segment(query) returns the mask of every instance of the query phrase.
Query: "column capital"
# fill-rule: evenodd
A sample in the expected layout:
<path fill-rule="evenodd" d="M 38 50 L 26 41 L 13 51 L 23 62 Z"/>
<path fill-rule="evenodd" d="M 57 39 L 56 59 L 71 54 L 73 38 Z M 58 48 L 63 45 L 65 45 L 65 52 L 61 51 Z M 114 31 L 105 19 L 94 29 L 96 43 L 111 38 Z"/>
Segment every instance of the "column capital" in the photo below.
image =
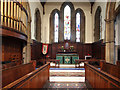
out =
<path fill-rule="evenodd" d="M 114 18 L 112 19 L 105 19 L 104 18 L 105 22 L 110 23 L 115 20 Z"/>
<path fill-rule="evenodd" d="M 107 41 L 104 43 L 115 43 L 115 41 Z"/>
<path fill-rule="evenodd" d="M 32 22 L 31 18 L 30 21 L 29 19 L 27 23 L 31 23 Z"/>

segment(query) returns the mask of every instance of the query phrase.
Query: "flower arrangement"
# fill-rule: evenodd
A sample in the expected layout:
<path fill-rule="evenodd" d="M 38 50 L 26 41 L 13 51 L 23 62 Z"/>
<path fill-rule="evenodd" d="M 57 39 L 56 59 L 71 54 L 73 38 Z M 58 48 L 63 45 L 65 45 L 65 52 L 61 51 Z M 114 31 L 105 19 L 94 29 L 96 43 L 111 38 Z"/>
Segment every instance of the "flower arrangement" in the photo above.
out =
<path fill-rule="evenodd" d="M 64 46 L 61 46 L 61 50 L 63 51 L 64 50 Z"/>
<path fill-rule="evenodd" d="M 73 51 L 74 50 L 74 46 L 70 46 L 70 51 Z"/>

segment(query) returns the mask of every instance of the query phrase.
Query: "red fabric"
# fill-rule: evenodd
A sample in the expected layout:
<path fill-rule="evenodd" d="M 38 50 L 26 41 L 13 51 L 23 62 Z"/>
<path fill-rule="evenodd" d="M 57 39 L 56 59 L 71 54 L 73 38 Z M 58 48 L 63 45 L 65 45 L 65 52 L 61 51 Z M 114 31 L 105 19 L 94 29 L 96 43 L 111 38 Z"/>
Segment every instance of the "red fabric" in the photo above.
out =
<path fill-rule="evenodd" d="M 43 44 L 42 47 L 42 51 L 43 53 L 44 45 L 46 45 L 47 46 L 46 53 L 48 52 L 48 44 Z"/>

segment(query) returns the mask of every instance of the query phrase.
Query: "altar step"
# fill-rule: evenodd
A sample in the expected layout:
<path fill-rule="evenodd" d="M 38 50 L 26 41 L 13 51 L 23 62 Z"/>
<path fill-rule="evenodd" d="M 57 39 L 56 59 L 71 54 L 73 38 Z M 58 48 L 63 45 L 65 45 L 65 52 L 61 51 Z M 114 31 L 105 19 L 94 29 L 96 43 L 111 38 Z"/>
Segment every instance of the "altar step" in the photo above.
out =
<path fill-rule="evenodd" d="M 85 82 L 85 69 L 83 68 L 50 68 L 50 82 Z"/>
<path fill-rule="evenodd" d="M 75 68 L 75 64 L 61 64 L 60 63 L 59 68 Z M 50 65 L 52 68 L 56 68 L 55 67 L 55 63 L 51 62 Z M 84 67 L 84 63 L 82 63 L 80 65 L 82 69 Z M 57 67 L 58 67 L 58 63 L 56 66 Z"/>
<path fill-rule="evenodd" d="M 69 64 L 61 64 L 61 67 L 63 66 L 66 67 L 66 68 L 50 68 L 50 74 L 49 81 L 45 84 L 44 88 L 62 88 L 66 89 L 67 88 L 87 88 L 86 84 L 85 83 L 85 69 L 83 68 L 76 68 L 75 69 L 73 64 L 71 64 L 67 65 Z M 68 68 L 67 67 L 69 66 L 70 67 L 70 66 L 74 68 Z"/>

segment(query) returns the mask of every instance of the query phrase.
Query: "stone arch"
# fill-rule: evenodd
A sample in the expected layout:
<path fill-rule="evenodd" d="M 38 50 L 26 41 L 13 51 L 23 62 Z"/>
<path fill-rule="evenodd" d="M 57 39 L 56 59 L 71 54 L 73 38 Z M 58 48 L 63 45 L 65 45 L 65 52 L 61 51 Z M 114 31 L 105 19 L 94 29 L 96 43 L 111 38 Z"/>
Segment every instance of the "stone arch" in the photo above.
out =
<path fill-rule="evenodd" d="M 34 35 L 36 40 L 40 42 L 41 42 L 41 21 L 40 12 L 38 8 L 36 8 L 35 11 L 35 31 Z"/>
<path fill-rule="evenodd" d="M 115 34 L 114 27 L 115 13 L 114 14 L 115 10 L 115 6 L 116 2 L 107 2 L 106 13 L 106 20 L 105 18 L 106 26 L 106 38 L 105 36 L 106 40 L 106 43 L 105 41 L 106 45 L 105 52 L 105 56 L 106 62 L 108 62 L 114 64 L 115 64 L 115 39 L 114 32 Z"/>
<path fill-rule="evenodd" d="M 120 35 L 119 37 L 120 33 L 120 28 L 119 30 L 120 26 L 120 23 L 119 25 L 120 21 L 120 4 L 119 4 L 115 11 L 115 58 L 116 56 L 115 60 L 117 60 L 115 61 L 120 60 Z"/>
<path fill-rule="evenodd" d="M 95 42 L 100 40 L 100 34 L 101 30 L 100 29 L 101 25 L 100 27 L 101 19 L 101 8 L 102 7 L 98 6 L 95 14 L 95 20 L 94 18 L 95 22 L 94 26 L 95 24 L 94 33 L 94 40 Z"/>
<path fill-rule="evenodd" d="M 54 41 L 54 19 L 55 13 L 58 13 L 59 17 L 59 24 L 60 22 L 60 13 L 58 9 L 55 9 L 51 12 L 50 17 L 50 38 L 49 36 L 50 40 L 50 43 L 53 43 Z M 59 31 L 60 29 L 60 23 L 59 25 Z M 58 41 L 59 43 L 59 40 Z"/>
<path fill-rule="evenodd" d="M 79 13 L 80 13 L 80 19 L 81 17 L 80 22 L 80 31 L 81 29 L 80 34 L 80 42 L 85 43 L 85 15 L 84 11 L 80 8 L 79 8 L 75 10 L 75 21 L 76 19 L 76 14 Z M 75 34 L 75 39 L 76 37 L 76 32 Z M 75 25 L 76 27 L 76 22 Z M 76 30 L 76 29 L 75 28 L 75 30 Z"/>

